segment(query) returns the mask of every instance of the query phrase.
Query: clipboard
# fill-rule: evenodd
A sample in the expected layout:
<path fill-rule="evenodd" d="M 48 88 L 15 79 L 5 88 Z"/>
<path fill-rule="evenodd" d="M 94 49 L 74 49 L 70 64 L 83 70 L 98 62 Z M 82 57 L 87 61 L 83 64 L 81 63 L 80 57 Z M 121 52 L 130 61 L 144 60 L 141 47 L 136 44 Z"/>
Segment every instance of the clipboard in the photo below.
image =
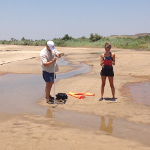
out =
<path fill-rule="evenodd" d="M 112 66 L 112 60 L 104 60 L 104 65 L 107 65 Z"/>

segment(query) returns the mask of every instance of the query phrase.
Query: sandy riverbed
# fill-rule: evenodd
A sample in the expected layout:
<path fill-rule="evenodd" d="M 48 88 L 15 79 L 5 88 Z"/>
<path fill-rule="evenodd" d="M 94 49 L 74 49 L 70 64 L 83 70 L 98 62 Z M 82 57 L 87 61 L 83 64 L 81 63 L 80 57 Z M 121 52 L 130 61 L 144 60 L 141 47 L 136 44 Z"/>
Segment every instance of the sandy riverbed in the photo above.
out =
<path fill-rule="evenodd" d="M 76 112 L 89 115 L 102 116 L 106 116 L 115 119 L 123 119 L 132 123 L 146 125 L 150 125 L 150 106 L 131 102 L 132 98 L 128 94 L 123 87 L 128 83 L 150 81 L 150 51 L 137 51 L 133 50 L 112 48 L 116 55 L 116 64 L 114 68 L 115 75 L 114 80 L 116 92 L 116 100 L 115 102 L 103 100 L 104 101 L 99 102 L 100 94 L 100 88 L 101 82 L 99 73 L 101 69 L 99 64 L 100 60 L 100 52 L 104 52 L 104 48 L 74 48 L 56 47 L 58 51 L 65 54 L 65 58 L 73 64 L 78 65 L 83 62 L 91 66 L 91 71 L 88 73 L 61 80 L 56 83 L 56 93 L 60 92 L 64 93 L 75 92 L 88 92 L 96 94 L 92 97 L 87 97 L 84 99 L 80 100 L 73 97 L 69 96 L 65 104 L 56 105 L 53 109 L 54 105 L 45 103 L 45 98 L 38 100 L 37 104 L 47 108 L 47 110 L 57 111 L 58 110 L 64 110 Z M 58 149 L 78 150 L 82 149 L 97 150 L 117 149 L 130 150 L 134 149 L 139 150 L 146 150 L 150 149 L 149 145 L 143 143 L 133 138 L 119 138 L 110 134 L 108 135 L 100 130 L 94 130 L 85 128 L 75 127 L 72 125 L 65 122 L 55 120 L 53 114 L 48 114 L 51 116 L 47 117 L 41 115 L 27 114 L 18 114 L 0 113 L 0 118 L 1 122 L 0 127 L 0 149 L 15 150 L 33 149 L 37 150 L 52 149 L 60 150 Z M 41 74 L 41 70 L 39 53 L 43 47 L 6 45 L 0 45 L 0 75 L 10 73 Z M 59 73 L 64 73 L 74 69 L 72 66 L 59 66 Z M 107 80 L 104 97 L 111 98 L 111 91 Z M 150 130 L 146 131 L 150 134 Z"/>

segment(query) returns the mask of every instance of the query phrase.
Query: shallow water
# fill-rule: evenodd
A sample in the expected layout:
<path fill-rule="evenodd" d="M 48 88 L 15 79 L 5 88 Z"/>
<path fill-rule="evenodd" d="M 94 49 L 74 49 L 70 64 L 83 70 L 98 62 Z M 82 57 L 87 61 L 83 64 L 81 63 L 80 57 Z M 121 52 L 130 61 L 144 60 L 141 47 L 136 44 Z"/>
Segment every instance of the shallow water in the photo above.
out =
<path fill-rule="evenodd" d="M 135 83 L 128 85 L 129 90 L 131 94 L 133 101 L 134 102 L 143 104 L 148 105 L 150 105 L 150 82 L 144 82 L 142 83 Z"/>
<path fill-rule="evenodd" d="M 41 77 L 41 75 L 22 74 L 5 74 L 7 75 L 0 76 L 0 112 L 23 113 L 21 112 L 31 112 L 35 113 L 43 110 L 43 107 L 42 107 L 35 105 L 35 102 L 39 99 L 43 97 L 43 90 L 45 86 Z"/>
<path fill-rule="evenodd" d="M 70 65 L 68 66 L 73 66 L 77 67 L 77 65 L 74 65 L 64 59 L 64 57 L 60 57 L 62 58 L 57 59 L 57 62 L 58 66 L 65 66 Z"/>
<path fill-rule="evenodd" d="M 132 49 L 130 50 L 141 51 L 146 51 L 148 50 L 140 49 Z"/>
<path fill-rule="evenodd" d="M 141 124 L 137 124 L 130 122 L 125 121 L 127 120 L 121 119 L 116 119 L 109 117 L 99 116 L 95 115 L 81 114 L 76 112 L 68 111 L 62 110 L 64 111 L 58 110 L 60 111 L 56 110 L 47 109 L 46 116 L 48 118 L 53 118 L 57 121 L 60 121 L 75 127 L 86 129 L 96 130 L 97 131 L 101 131 L 103 134 L 110 135 L 114 136 L 118 138 L 129 139 L 137 141 L 150 146 L 150 142 L 149 144 L 150 138 L 150 126 L 148 125 Z"/>
<path fill-rule="evenodd" d="M 45 114 L 46 108 L 36 105 L 36 101 L 41 98 L 43 97 L 45 90 L 44 92 L 45 87 L 45 83 L 42 77 L 42 73 L 41 75 L 29 74 L 6 74 L 2 76 L 0 76 L 0 112 L 22 113 L 32 113 Z M 55 81 L 56 83 L 59 79 L 63 79 L 71 77 L 75 75 L 79 75 L 80 74 L 89 72 L 91 69 L 89 66 L 83 63 L 81 63 L 81 67 L 66 73 L 59 74 L 58 73 L 57 78 Z M 63 61 L 65 62 L 61 62 L 61 65 L 65 65 L 63 64 L 68 62 L 67 61 Z"/>

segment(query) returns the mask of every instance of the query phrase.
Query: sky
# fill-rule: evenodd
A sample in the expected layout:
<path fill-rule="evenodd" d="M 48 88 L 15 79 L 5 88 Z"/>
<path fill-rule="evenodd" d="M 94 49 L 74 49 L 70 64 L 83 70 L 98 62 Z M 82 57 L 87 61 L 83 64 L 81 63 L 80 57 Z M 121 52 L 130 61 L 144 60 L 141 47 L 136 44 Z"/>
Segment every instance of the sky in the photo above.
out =
<path fill-rule="evenodd" d="M 78 38 L 84 36 L 89 38 L 91 33 L 100 35 L 104 37 L 108 37 L 112 35 L 133 35 L 139 33 L 150 33 L 150 0 L 0 0 L 0 40 L 9 40 L 12 38 L 19 40 L 23 37 L 26 39 L 38 40 L 42 39 L 51 40 L 54 38 L 62 38 L 66 34 L 74 38 Z"/>

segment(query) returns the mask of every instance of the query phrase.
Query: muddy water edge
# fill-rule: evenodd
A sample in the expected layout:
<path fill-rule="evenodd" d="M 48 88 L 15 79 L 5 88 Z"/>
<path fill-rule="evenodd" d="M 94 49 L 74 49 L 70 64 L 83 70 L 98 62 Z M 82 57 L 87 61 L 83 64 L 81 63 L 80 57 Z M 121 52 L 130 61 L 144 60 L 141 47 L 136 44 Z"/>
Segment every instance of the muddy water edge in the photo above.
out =
<path fill-rule="evenodd" d="M 150 81 L 144 81 L 146 82 L 130 83 L 129 83 L 123 86 L 122 90 L 122 94 L 130 99 L 129 100 L 128 102 L 137 103 L 145 105 L 150 105 Z"/>

